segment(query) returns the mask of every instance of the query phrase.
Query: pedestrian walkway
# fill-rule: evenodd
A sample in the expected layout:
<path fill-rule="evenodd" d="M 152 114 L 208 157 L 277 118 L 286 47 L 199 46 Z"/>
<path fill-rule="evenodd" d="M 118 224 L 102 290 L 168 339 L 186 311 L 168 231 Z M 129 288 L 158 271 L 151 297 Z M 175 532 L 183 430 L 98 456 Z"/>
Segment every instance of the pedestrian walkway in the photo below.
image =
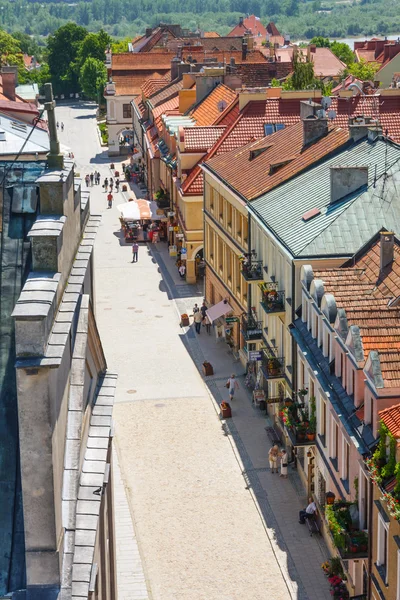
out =
<path fill-rule="evenodd" d="M 113 463 L 113 472 L 115 516 L 115 526 L 117 542 L 116 547 L 117 578 L 118 588 L 118 600 L 149 600 L 148 593 L 137 541 L 132 521 L 132 516 L 128 502 L 125 487 L 121 475 L 116 448 L 114 448 Z"/>
<path fill-rule="evenodd" d="M 243 466 L 242 474 L 248 487 L 253 494 L 268 534 L 275 545 L 276 557 L 289 582 L 295 581 L 297 585 L 291 587 L 292 597 L 298 600 L 328 600 L 331 596 L 321 565 L 330 556 L 322 539 L 317 536 L 310 537 L 308 529 L 298 523 L 298 511 L 308 504 L 298 473 L 289 467 L 289 479 L 284 480 L 270 473 L 268 462 L 268 451 L 271 445 L 264 428 L 270 424 L 264 414 L 252 404 L 251 396 L 244 384 L 244 371 L 241 363 L 233 361 L 225 343 L 216 340 L 212 330 L 209 336 L 203 327 L 200 335 L 196 335 L 193 327 L 187 329 L 185 342 L 187 349 L 201 373 L 203 361 L 208 360 L 214 367 L 214 375 L 205 379 L 208 389 L 218 404 L 229 399 L 225 384 L 230 374 L 234 371 L 241 386 L 232 403 L 233 417 L 224 422 L 225 433 L 231 440 L 232 448 Z M 193 296 L 188 299 L 182 299 L 179 287 L 190 287 L 179 281 L 174 263 L 169 257 L 164 244 L 151 251 L 158 263 L 171 296 L 175 297 L 180 312 L 190 313 L 194 302 L 198 301 L 198 288 L 193 286 Z"/>

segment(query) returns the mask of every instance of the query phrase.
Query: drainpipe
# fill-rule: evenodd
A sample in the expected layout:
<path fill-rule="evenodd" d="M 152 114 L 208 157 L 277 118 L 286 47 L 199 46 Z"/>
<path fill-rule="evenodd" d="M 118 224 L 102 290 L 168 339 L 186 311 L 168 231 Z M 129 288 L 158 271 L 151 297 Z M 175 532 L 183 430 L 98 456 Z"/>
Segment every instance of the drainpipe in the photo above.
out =
<path fill-rule="evenodd" d="M 247 300 L 248 304 L 247 309 L 248 318 L 252 317 L 251 316 L 252 296 L 252 285 L 250 282 L 248 285 L 248 296 Z M 251 256 L 251 217 L 249 211 L 248 214 L 248 253 L 250 253 L 250 258 Z M 250 265 L 251 263 L 251 257 L 250 259 Z"/>
<path fill-rule="evenodd" d="M 291 336 L 292 360 L 292 392 L 298 389 L 297 382 L 297 345 L 295 340 L 293 336 Z M 295 310 L 295 306 L 296 286 L 295 288 L 296 280 L 296 273 L 295 264 L 292 260 L 292 286 L 291 299 L 292 303 L 291 310 L 291 319 L 293 324 L 296 317 Z"/>
<path fill-rule="evenodd" d="M 367 577 L 368 575 L 367 588 L 367 600 L 371 600 L 372 598 L 371 572 L 372 568 L 372 556 L 373 524 L 373 511 L 372 507 L 373 499 L 373 483 L 369 477 L 369 500 L 368 505 L 369 509 L 368 520 L 369 546 L 368 544 L 368 570 Z"/>

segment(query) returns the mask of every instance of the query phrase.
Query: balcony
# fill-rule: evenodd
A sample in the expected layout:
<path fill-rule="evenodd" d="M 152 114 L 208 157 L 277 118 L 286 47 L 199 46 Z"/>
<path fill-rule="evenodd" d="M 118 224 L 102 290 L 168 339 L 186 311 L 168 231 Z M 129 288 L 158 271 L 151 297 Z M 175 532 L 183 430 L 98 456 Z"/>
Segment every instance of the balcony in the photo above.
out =
<path fill-rule="evenodd" d="M 299 447 L 315 445 L 316 429 L 315 407 L 310 411 L 312 416 L 309 416 L 307 410 L 303 410 L 299 405 L 289 401 L 285 403 L 286 405 L 280 412 L 280 418 L 283 425 L 285 427 L 293 447 Z"/>
<path fill-rule="evenodd" d="M 326 505 L 325 510 L 325 517 L 332 540 L 343 559 L 356 559 L 368 557 L 368 532 L 356 528 L 353 524 L 353 517 L 355 522 L 358 518 L 358 508 L 357 503 L 339 500 L 330 505 Z"/>
<path fill-rule="evenodd" d="M 284 358 L 280 358 L 267 354 L 264 350 L 261 362 L 261 369 L 265 378 L 268 379 L 272 379 L 283 378 L 285 369 L 284 364 Z"/>
<path fill-rule="evenodd" d="M 257 341 L 262 340 L 262 321 L 257 321 L 251 316 L 246 316 L 242 316 L 241 325 L 241 332 L 246 342 Z"/>
<path fill-rule="evenodd" d="M 259 286 L 262 292 L 261 305 L 264 310 L 267 314 L 278 313 L 285 313 L 285 292 L 277 290 L 279 284 L 272 282 L 267 283 L 261 283 Z"/>
<path fill-rule="evenodd" d="M 246 259 L 242 261 L 241 269 L 241 273 L 244 278 L 248 282 L 258 282 L 263 281 L 263 276 L 262 261 L 253 261 Z"/>

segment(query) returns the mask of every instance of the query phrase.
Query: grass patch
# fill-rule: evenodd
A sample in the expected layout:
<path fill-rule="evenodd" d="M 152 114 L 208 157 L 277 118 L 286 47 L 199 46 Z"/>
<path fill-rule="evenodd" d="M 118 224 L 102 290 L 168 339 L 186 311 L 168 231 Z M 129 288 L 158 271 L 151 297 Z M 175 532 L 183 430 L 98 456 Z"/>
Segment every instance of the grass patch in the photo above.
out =
<path fill-rule="evenodd" d="M 100 132 L 102 141 L 103 142 L 101 143 L 108 144 L 108 132 L 106 123 L 101 123 L 98 125 Z"/>

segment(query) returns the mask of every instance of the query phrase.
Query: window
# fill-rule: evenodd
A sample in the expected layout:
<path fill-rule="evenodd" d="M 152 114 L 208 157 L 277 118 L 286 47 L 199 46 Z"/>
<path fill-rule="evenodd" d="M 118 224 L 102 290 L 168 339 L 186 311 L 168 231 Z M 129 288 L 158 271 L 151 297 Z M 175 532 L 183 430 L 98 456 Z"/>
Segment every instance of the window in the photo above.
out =
<path fill-rule="evenodd" d="M 342 480 L 346 482 L 349 478 L 349 470 L 350 450 L 349 445 L 345 440 L 343 437 L 343 447 L 342 468 Z"/>
<path fill-rule="evenodd" d="M 325 438 L 326 432 L 326 419 L 327 415 L 326 410 L 326 402 L 321 398 L 321 411 L 320 430 L 320 434 L 322 438 Z"/>
<path fill-rule="evenodd" d="M 230 230 L 231 232 L 232 226 L 232 206 L 230 202 L 228 200 L 226 208 L 227 210 L 227 224 L 228 230 Z"/>
<path fill-rule="evenodd" d="M 132 114 L 132 109 L 131 104 L 123 104 L 123 118 L 126 119 L 131 118 Z"/>
<path fill-rule="evenodd" d="M 271 135 L 272 134 L 277 131 L 279 131 L 285 128 L 285 124 L 281 123 L 266 123 L 268 124 L 264 124 L 264 132 L 265 136 Z"/>
<path fill-rule="evenodd" d="M 378 570 L 385 584 L 387 584 L 387 577 L 388 555 L 388 529 L 389 523 L 385 522 L 380 514 L 378 514 L 378 527 L 377 562 Z"/>

